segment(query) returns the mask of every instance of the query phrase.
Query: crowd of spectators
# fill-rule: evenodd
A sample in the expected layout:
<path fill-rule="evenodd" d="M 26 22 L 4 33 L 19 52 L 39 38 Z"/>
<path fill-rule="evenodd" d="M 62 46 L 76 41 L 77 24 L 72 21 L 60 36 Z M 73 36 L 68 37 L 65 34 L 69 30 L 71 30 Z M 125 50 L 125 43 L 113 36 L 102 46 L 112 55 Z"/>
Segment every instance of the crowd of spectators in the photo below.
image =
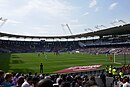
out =
<path fill-rule="evenodd" d="M 92 47 L 82 48 L 78 49 L 82 52 L 84 52 L 94 54 L 107 54 L 105 53 L 110 54 L 114 53 L 117 54 L 130 54 L 130 47 L 125 46 L 127 47 L 122 46 L 124 47 Z"/>
<path fill-rule="evenodd" d="M 93 85 L 95 85 L 95 87 L 97 86 L 97 84 L 94 76 L 91 76 L 90 78 L 86 75 L 70 74 L 57 74 L 53 75 L 45 74 L 47 75 L 43 74 L 39 74 L 35 73 L 33 76 L 31 73 L 25 75 L 20 73 L 5 73 L 2 71 L 0 71 L 0 86 L 5 87 L 12 87 L 10 86 L 19 87 L 89 87 Z"/>
<path fill-rule="evenodd" d="M 9 52 L 53 52 L 58 51 L 62 52 L 71 51 L 78 48 L 79 47 L 78 42 L 74 42 L 72 41 L 68 42 L 66 41 L 62 42 L 58 41 L 59 42 L 52 42 L 54 41 L 50 42 L 36 41 L 14 41 L 4 40 L 0 40 L 0 52 L 8 53 Z"/>
<path fill-rule="evenodd" d="M 27 74 L 23 74 L 19 72 L 20 73 L 4 73 L 1 69 L 0 72 L 0 87 L 130 87 L 130 83 L 129 76 L 126 76 L 120 77 L 120 75 L 116 75 L 115 77 L 110 77 L 115 79 L 107 80 L 108 76 L 107 76 L 106 72 L 101 72 L 100 75 L 96 76 L 84 74 L 79 73 L 75 73 L 59 74 L 36 74 L 38 73 L 33 74 L 30 72 Z M 110 81 L 113 80 L 111 86 L 108 86 L 107 81 Z M 99 81 L 98 80 L 100 79 L 102 82 L 102 86 L 99 85 Z M 99 79 L 97 79 L 98 77 Z"/>
<path fill-rule="evenodd" d="M 97 54 L 104 53 L 110 53 L 125 54 L 130 54 L 130 48 L 128 44 L 126 45 L 119 45 L 119 44 L 112 46 L 114 45 L 104 45 L 102 46 L 103 45 L 97 46 L 93 45 L 94 46 L 87 46 L 82 43 L 88 43 L 86 44 L 90 43 L 92 45 L 93 42 L 92 40 L 87 42 L 83 41 L 68 41 L 68 42 L 66 41 L 62 42 L 64 41 L 59 42 L 61 41 L 53 42 L 48 42 L 44 41 L 46 42 L 36 41 L 38 42 L 34 41 L 14 41 L 4 40 L 0 40 L 0 52 L 6 52 L 4 53 L 13 52 L 59 52 L 57 51 L 62 52 L 64 52 L 76 50 L 78 49 L 79 50 L 82 52 L 92 53 L 96 54 L 97 52 Z M 99 40 L 94 41 L 97 43 L 101 41 Z"/>

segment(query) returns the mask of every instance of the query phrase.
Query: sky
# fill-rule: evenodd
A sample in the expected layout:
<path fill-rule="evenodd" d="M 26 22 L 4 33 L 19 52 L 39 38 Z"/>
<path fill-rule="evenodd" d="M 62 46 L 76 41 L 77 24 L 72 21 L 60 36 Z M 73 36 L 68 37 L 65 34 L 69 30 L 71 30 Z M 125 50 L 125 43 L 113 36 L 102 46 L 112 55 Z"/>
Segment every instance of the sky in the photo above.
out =
<path fill-rule="evenodd" d="M 2 20 L 0 20 L 0 32 L 14 34 L 34 36 L 61 36 L 72 35 L 90 32 L 108 28 L 111 27 L 128 23 L 130 22 L 130 0 L 0 0 L 0 17 L 2 17 Z M 72 33 L 71 33 L 66 25 L 67 23 L 69 27 Z M 7 19 L 6 22 L 2 25 L 4 19 Z M 122 21 L 118 20 L 123 20 L 123 23 Z"/>

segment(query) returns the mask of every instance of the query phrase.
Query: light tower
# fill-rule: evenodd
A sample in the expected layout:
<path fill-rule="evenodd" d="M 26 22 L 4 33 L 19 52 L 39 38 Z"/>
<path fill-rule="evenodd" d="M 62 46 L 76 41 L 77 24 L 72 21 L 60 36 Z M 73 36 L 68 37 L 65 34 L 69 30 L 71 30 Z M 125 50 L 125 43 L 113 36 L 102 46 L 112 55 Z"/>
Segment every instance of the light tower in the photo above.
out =
<path fill-rule="evenodd" d="M 128 24 L 123 20 L 116 20 L 110 23 L 112 24 L 112 25 L 116 27 L 116 26 L 120 25 L 123 25 Z M 119 24 L 119 23 L 123 23 L 124 24 Z M 118 24 L 119 25 L 117 25 L 117 24 Z"/>
<path fill-rule="evenodd" d="M 0 28 L 4 25 L 7 20 L 8 19 L 3 19 L 1 16 L 0 20 L 1 24 L 0 23 Z"/>
<path fill-rule="evenodd" d="M 68 24 L 61 24 L 62 28 L 66 34 L 64 27 L 65 28 L 66 27 L 69 31 L 72 36 L 73 34 Z"/>

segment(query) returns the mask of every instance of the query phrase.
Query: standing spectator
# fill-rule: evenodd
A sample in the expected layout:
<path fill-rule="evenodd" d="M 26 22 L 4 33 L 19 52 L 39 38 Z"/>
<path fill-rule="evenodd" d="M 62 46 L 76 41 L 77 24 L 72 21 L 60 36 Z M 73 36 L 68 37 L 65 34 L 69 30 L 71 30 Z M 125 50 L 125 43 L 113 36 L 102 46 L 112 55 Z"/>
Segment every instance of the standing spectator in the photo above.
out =
<path fill-rule="evenodd" d="M 109 68 L 109 77 L 112 77 L 112 65 L 110 65 Z"/>
<path fill-rule="evenodd" d="M 120 78 L 123 78 L 123 73 L 121 69 L 119 73 Z"/>
<path fill-rule="evenodd" d="M 107 65 L 105 69 L 105 70 L 108 76 L 109 70 L 109 65 Z"/>
<path fill-rule="evenodd" d="M 40 67 L 40 73 L 43 73 L 43 64 L 41 62 Z"/>
<path fill-rule="evenodd" d="M 117 71 L 115 67 L 112 69 L 113 80 L 113 84 L 116 85 L 117 85 L 118 78 L 117 73 Z"/>
<path fill-rule="evenodd" d="M 106 87 L 106 76 L 103 71 L 100 76 L 101 79 L 104 85 L 104 87 Z"/>

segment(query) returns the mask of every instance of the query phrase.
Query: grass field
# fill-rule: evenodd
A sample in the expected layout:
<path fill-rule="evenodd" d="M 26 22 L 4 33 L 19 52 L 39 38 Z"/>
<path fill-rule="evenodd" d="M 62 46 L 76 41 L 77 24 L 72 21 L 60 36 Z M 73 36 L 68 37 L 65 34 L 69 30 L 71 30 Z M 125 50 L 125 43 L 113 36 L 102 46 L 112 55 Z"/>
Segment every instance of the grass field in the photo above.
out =
<path fill-rule="evenodd" d="M 96 55 L 87 54 L 77 53 L 72 54 L 66 53 L 60 53 L 60 55 L 54 55 L 54 53 L 43 53 L 45 54 L 41 53 L 14 53 L 10 54 L 1 53 L 0 56 L 0 69 L 4 70 L 6 72 L 21 72 L 25 73 L 30 72 L 28 71 L 35 73 L 33 72 L 38 72 L 39 74 L 39 67 L 40 63 L 43 63 L 44 67 L 44 72 L 47 73 L 53 73 L 55 71 L 74 66 L 83 66 L 90 65 L 101 64 L 103 65 L 99 68 L 103 68 L 108 64 L 113 64 L 113 62 L 109 61 L 107 57 L 105 57 L 107 56 L 102 54 Z M 40 54 L 40 56 L 37 55 Z M 47 58 L 47 59 L 45 58 L 46 56 Z M 116 66 L 118 66 L 117 64 Z"/>

